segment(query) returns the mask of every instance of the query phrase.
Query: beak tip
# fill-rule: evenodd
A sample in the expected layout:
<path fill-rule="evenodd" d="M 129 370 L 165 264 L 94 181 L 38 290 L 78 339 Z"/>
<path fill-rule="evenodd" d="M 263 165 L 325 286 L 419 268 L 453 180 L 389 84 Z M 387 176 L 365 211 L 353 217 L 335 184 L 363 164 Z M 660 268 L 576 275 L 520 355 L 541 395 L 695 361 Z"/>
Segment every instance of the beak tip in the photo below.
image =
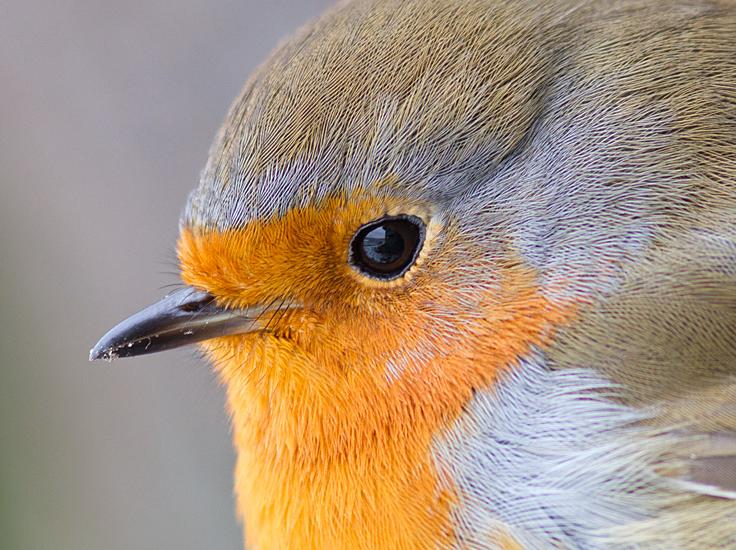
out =
<path fill-rule="evenodd" d="M 92 362 L 100 360 L 111 362 L 118 357 L 113 348 L 101 346 L 99 342 L 89 351 L 89 361 Z"/>

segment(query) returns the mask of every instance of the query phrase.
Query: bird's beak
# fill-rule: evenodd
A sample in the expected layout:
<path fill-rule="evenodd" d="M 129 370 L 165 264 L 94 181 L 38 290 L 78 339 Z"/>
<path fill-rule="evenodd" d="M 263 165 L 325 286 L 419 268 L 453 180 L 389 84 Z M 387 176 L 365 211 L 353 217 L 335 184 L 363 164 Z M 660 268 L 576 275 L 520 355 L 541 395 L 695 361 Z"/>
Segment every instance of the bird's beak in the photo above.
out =
<path fill-rule="evenodd" d="M 205 292 L 189 287 L 177 290 L 121 322 L 105 334 L 90 351 L 90 360 L 104 359 L 110 361 L 119 357 L 129 357 L 153 353 L 183 346 L 216 337 L 247 332 L 253 329 L 254 320 L 262 312 L 262 308 L 242 309 L 227 309 L 217 305 L 213 296 Z"/>

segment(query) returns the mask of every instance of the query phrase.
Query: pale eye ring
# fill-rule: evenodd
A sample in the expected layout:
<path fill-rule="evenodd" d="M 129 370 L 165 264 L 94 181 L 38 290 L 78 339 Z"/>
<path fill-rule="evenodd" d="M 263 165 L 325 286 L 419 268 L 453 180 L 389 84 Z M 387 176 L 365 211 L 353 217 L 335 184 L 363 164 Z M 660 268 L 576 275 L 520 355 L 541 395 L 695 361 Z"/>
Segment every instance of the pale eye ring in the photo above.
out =
<path fill-rule="evenodd" d="M 368 223 L 360 227 L 353 237 L 350 244 L 349 261 L 352 266 L 364 274 L 370 277 L 383 280 L 391 280 L 402 276 L 415 262 L 424 242 L 426 231 L 424 222 L 416 216 L 402 214 L 397 216 L 386 216 Z"/>

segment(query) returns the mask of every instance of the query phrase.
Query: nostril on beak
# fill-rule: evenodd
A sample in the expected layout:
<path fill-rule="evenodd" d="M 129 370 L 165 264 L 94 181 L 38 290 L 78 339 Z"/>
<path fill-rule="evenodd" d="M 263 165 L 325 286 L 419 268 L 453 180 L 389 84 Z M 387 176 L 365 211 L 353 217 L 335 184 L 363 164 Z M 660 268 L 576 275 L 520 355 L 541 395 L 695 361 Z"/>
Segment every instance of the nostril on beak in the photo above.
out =
<path fill-rule="evenodd" d="M 215 297 L 210 294 L 207 294 L 197 301 L 187 302 L 180 305 L 179 308 L 182 312 L 191 313 L 195 313 L 201 310 L 215 301 Z"/>

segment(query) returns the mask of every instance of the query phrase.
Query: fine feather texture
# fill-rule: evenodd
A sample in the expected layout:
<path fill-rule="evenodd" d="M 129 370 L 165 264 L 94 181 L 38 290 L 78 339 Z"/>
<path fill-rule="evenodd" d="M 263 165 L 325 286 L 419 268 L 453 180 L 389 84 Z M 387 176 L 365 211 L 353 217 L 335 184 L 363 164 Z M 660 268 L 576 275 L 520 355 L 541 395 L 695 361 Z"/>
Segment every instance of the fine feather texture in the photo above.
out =
<path fill-rule="evenodd" d="M 206 345 L 227 385 L 239 457 L 236 488 L 250 541 L 263 547 L 431 547 L 435 546 L 699 549 L 736 547 L 736 188 L 736 5 L 735 1 L 579 0 L 358 0 L 345 2 L 283 44 L 253 76 L 230 111 L 184 213 L 179 252 L 185 281 L 213 293 L 222 304 L 300 303 L 302 310 L 276 316 L 267 328 L 277 336 L 230 337 Z M 356 276 L 347 264 L 347 244 L 356 228 L 387 213 L 413 213 L 425 220 L 432 231 L 418 263 L 400 280 L 385 285 Z"/>
<path fill-rule="evenodd" d="M 492 391 L 479 392 L 468 406 L 467 411 L 449 431 L 439 437 L 436 446 L 436 459 L 460 488 L 461 498 L 455 511 L 459 547 L 495 548 L 494 532 L 504 530 L 524 548 L 537 549 L 551 547 L 598 549 L 613 548 L 616 540 L 607 533 L 612 527 L 631 524 L 654 515 L 656 506 L 666 498 L 654 469 L 655 461 L 664 448 L 663 442 L 646 436 L 638 425 L 647 414 L 612 401 L 615 391 L 610 382 L 588 369 L 550 370 L 541 354 L 534 354 L 515 371 L 503 375 Z"/>
<path fill-rule="evenodd" d="M 688 469 L 696 450 L 710 454 L 715 447 L 713 437 L 707 438 L 682 430 L 660 430 L 647 423 L 659 412 L 654 408 L 635 408 L 625 405 L 618 399 L 621 389 L 592 369 L 550 369 L 543 354 L 534 354 L 513 372 L 504 373 L 491 391 L 479 392 L 468 406 L 467 411 L 451 429 L 436 439 L 435 459 L 460 490 L 460 501 L 454 512 L 458 547 L 486 549 L 496 548 L 499 535 L 510 536 L 525 549 L 557 548 L 606 549 L 642 548 L 663 550 L 674 548 L 731 548 L 735 542 L 733 527 L 736 516 L 733 495 L 720 490 L 718 498 L 711 498 L 712 492 L 694 483 L 681 483 L 680 473 Z M 733 458 L 733 442 L 720 441 L 721 456 Z"/>

